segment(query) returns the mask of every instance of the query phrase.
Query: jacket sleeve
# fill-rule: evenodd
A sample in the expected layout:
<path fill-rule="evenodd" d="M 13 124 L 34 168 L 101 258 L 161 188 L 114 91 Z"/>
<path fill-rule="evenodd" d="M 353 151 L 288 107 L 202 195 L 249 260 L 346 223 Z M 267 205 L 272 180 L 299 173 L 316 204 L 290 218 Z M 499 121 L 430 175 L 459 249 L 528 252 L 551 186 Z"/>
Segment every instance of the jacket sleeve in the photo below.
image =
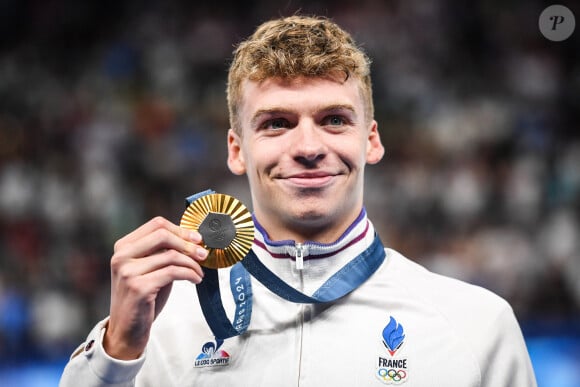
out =
<path fill-rule="evenodd" d="M 98 387 L 102 386 L 119 387 L 124 387 L 135 386 L 135 379 L 145 360 L 145 352 L 140 358 L 129 361 L 124 361 L 112 358 L 105 351 L 103 347 L 103 339 L 108 318 L 97 324 L 89 334 L 85 342 L 78 347 L 73 353 L 63 372 L 59 385 L 61 387 Z"/>
<path fill-rule="evenodd" d="M 506 304 L 503 309 L 487 330 L 480 332 L 481 336 L 481 340 L 485 342 L 484 346 L 486 349 L 481 365 L 482 371 L 482 387 L 508 386 L 513 387 L 536 387 L 537 384 L 529 355 L 520 327 L 510 306 Z"/>

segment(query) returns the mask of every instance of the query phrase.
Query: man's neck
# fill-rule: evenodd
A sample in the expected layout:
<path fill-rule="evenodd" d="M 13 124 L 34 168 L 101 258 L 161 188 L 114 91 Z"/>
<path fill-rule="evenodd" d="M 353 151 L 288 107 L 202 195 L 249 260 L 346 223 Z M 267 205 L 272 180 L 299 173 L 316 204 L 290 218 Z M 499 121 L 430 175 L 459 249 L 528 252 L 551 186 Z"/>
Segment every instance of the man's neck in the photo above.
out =
<path fill-rule="evenodd" d="M 303 243 L 311 241 L 323 244 L 328 244 L 337 241 L 351 226 L 361 215 L 365 211 L 361 207 L 354 215 L 346 218 L 341 222 L 330 223 L 326 222 L 291 222 L 280 224 L 273 224 L 269 223 L 267 217 L 264 221 L 258 214 L 254 215 L 256 219 L 263 229 L 267 236 L 272 241 L 284 241 L 291 240 L 298 243 Z"/>

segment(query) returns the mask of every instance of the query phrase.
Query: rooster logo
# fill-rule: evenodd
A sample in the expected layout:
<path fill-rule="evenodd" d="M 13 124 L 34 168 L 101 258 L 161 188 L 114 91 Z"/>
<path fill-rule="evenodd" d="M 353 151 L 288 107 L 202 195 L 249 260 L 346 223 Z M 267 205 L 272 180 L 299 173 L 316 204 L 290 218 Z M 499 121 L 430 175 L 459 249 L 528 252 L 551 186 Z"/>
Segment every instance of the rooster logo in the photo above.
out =
<path fill-rule="evenodd" d="M 202 367 L 223 366 L 228 364 L 230 359 L 230 355 L 225 351 L 219 349 L 223 343 L 223 340 L 218 339 L 215 343 L 213 342 L 208 342 L 203 345 L 201 353 L 196 357 L 195 362 L 195 367 Z"/>
<path fill-rule="evenodd" d="M 223 343 L 223 340 L 217 339 L 216 343 L 212 342 L 208 342 L 204 344 L 202 348 L 202 352 L 198 355 L 197 360 L 201 359 L 220 358 L 226 358 L 230 355 L 225 351 L 219 349 Z"/>

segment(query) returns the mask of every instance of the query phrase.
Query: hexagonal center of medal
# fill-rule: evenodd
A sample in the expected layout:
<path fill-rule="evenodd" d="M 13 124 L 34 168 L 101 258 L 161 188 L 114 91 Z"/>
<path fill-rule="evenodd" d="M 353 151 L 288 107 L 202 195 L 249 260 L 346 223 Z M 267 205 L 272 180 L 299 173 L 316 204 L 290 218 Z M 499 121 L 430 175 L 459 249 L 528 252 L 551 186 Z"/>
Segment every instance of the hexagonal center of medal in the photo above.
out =
<path fill-rule="evenodd" d="M 233 221 L 229 215 L 223 213 L 209 212 L 199 227 L 198 231 L 202 235 L 205 245 L 210 248 L 214 248 L 225 249 L 232 242 L 236 235 L 236 229 Z"/>

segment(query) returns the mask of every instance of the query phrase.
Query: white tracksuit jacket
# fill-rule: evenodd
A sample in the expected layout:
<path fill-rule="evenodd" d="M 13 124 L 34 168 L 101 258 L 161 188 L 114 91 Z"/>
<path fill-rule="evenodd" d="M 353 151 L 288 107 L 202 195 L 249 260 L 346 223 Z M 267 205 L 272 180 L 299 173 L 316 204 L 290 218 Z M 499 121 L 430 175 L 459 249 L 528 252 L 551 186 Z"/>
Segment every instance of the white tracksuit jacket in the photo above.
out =
<path fill-rule="evenodd" d="M 85 341 L 73 354 L 63 373 L 60 387 L 129 386 L 285 387 L 290 386 L 311 387 L 334 386 L 343 387 L 395 385 L 430 387 L 529 387 L 537 385 L 519 326 L 509 305 L 501 298 L 482 288 L 432 273 L 387 247 L 385 261 L 371 277 L 352 293 L 332 303 L 313 305 L 295 304 L 278 297 L 252 277 L 253 309 L 249 329 L 243 335 L 227 339 L 216 349 L 215 340 L 202 314 L 194 285 L 185 281 L 176 282 L 165 308 L 154 323 L 149 344 L 141 358 L 131 361 L 119 361 L 108 356 L 103 350 L 102 340 L 106 327 L 106 319 L 96 325 Z M 253 249 L 261 261 L 284 281 L 306 294 L 311 294 L 343 265 L 368 247 L 373 240 L 374 230 L 364 211 L 338 241 L 330 245 L 305 244 L 303 270 L 296 269 L 294 242 L 270 242 L 259 224 Z M 234 314 L 234 304 L 229 285 L 229 268 L 218 271 L 224 308 L 230 316 Z"/>

